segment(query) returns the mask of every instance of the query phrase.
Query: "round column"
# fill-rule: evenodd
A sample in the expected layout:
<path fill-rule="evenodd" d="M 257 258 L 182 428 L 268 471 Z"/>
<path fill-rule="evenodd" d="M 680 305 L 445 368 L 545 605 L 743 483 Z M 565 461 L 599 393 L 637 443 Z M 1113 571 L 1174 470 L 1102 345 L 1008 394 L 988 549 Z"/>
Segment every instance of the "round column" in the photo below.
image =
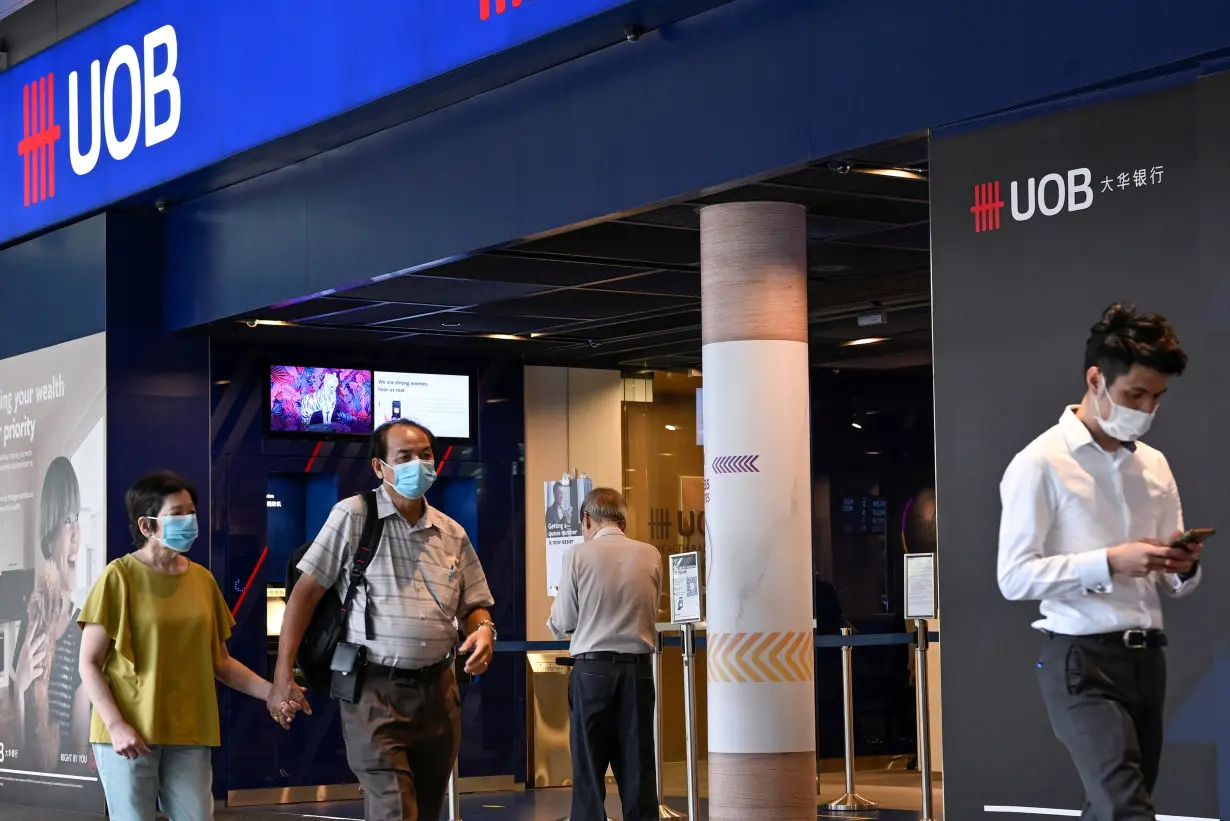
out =
<path fill-rule="evenodd" d="M 811 488 L 805 208 L 792 203 L 738 203 L 709 206 L 701 211 L 701 258 L 706 488 L 708 752 L 711 821 L 813 821 L 816 815 L 816 786 L 811 513 Z"/>

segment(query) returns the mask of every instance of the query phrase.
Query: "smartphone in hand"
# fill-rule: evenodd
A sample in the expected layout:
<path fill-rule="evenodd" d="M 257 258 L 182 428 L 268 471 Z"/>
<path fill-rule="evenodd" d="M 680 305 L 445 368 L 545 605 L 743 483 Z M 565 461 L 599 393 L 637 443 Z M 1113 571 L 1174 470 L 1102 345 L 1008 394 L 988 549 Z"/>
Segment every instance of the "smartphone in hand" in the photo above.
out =
<path fill-rule="evenodd" d="M 1169 546 L 1173 548 L 1187 549 L 1187 545 L 1191 543 L 1202 543 L 1209 537 L 1216 534 L 1216 530 L 1212 528 L 1194 528 L 1184 532 Z"/>

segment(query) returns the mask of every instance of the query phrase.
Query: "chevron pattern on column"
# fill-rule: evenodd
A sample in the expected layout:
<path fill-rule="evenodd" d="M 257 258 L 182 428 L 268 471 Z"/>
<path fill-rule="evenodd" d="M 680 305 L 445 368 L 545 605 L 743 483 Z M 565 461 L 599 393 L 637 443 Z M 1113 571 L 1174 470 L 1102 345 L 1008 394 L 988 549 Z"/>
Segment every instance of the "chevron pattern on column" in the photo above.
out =
<path fill-rule="evenodd" d="M 707 668 L 709 681 L 729 683 L 806 682 L 814 680 L 814 657 L 813 634 L 809 632 L 740 633 L 710 633 L 707 638 Z"/>
<path fill-rule="evenodd" d="M 714 459 L 711 466 L 714 473 L 725 474 L 760 473 L 757 463 L 760 455 L 739 455 L 719 457 Z"/>

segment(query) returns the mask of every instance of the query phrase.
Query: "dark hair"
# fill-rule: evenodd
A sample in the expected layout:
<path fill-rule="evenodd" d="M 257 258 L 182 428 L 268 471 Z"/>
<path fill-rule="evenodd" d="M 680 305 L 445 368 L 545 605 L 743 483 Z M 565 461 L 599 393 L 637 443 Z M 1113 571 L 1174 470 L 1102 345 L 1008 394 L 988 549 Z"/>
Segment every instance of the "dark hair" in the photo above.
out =
<path fill-rule="evenodd" d="M 561 482 L 555 482 L 552 486 L 552 495 L 557 491 L 562 489 L 566 491 L 567 486 L 566 486 Z"/>
<path fill-rule="evenodd" d="M 156 519 L 167 497 L 185 491 L 189 494 L 195 506 L 198 502 L 198 494 L 194 486 L 176 474 L 166 471 L 159 471 L 147 475 L 135 482 L 127 491 L 125 497 L 125 504 L 128 516 L 130 532 L 135 546 L 139 548 L 145 545 L 147 538 L 141 531 L 138 523 L 141 518 Z"/>
<path fill-rule="evenodd" d="M 381 425 L 371 434 L 369 449 L 370 458 L 386 462 L 388 457 L 388 434 L 394 428 L 400 426 L 408 427 L 422 432 L 428 439 L 433 455 L 438 459 L 439 455 L 435 436 L 428 428 L 412 420 L 404 419 L 396 419 Z"/>
<path fill-rule="evenodd" d="M 1156 314 L 1139 314 L 1133 305 L 1116 303 L 1106 309 L 1100 321 L 1092 327 L 1086 348 L 1085 371 L 1095 366 L 1101 371 L 1108 386 L 1138 364 L 1168 376 L 1182 375 L 1187 365 L 1187 358 L 1172 327 L 1163 316 Z"/>
<path fill-rule="evenodd" d="M 42 553 L 45 559 L 50 559 L 52 548 L 61 528 L 69 518 L 79 516 L 81 507 L 81 493 L 77 475 L 69 459 L 62 456 L 54 459 L 47 468 L 40 497 L 40 542 Z"/>

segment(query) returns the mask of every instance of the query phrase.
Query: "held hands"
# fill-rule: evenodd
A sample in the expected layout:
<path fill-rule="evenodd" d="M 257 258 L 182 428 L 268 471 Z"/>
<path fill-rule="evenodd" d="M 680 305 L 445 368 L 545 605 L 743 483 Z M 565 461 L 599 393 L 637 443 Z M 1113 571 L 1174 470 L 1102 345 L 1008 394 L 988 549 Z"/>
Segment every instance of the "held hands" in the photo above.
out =
<path fill-rule="evenodd" d="M 108 729 L 114 751 L 120 756 L 131 760 L 150 753 L 150 749 L 135 730 L 124 721 Z"/>
<path fill-rule="evenodd" d="M 284 680 L 281 674 L 275 676 L 266 699 L 266 706 L 272 719 L 278 723 L 283 729 L 288 729 L 297 714 L 301 711 L 309 715 L 313 713 L 303 690 L 294 682 L 293 677 Z"/>
<path fill-rule="evenodd" d="M 1199 543 L 1189 543 L 1187 549 L 1171 547 L 1155 539 L 1143 539 L 1114 547 L 1108 550 L 1108 561 L 1112 575 L 1136 578 L 1144 577 L 1154 572 L 1160 572 L 1184 575 L 1190 573 L 1199 557 L 1202 547 Z M 1170 541 L 1177 539 L 1182 533 L 1176 532 Z"/>
<path fill-rule="evenodd" d="M 465 671 L 471 675 L 480 675 L 486 672 L 492 658 L 494 649 L 494 636 L 489 626 L 483 625 L 469 635 L 458 651 L 463 654 L 473 651 L 465 666 Z"/>

